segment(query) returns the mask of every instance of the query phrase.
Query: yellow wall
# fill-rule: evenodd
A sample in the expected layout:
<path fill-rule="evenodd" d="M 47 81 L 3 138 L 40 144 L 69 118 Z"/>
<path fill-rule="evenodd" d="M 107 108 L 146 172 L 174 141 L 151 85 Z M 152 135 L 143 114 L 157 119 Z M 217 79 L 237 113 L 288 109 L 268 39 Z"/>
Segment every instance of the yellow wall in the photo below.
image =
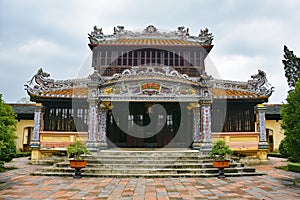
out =
<path fill-rule="evenodd" d="M 32 120 L 21 120 L 19 121 L 18 122 L 16 128 L 16 134 L 18 138 L 16 140 L 16 146 L 18 151 L 21 150 L 23 150 L 24 132 L 24 129 L 27 127 L 33 127 L 34 123 L 34 121 Z"/>
<path fill-rule="evenodd" d="M 266 128 L 269 129 L 273 130 L 273 151 L 278 151 L 279 145 L 281 141 L 284 137 L 284 132 L 281 128 L 281 120 L 266 120 Z"/>

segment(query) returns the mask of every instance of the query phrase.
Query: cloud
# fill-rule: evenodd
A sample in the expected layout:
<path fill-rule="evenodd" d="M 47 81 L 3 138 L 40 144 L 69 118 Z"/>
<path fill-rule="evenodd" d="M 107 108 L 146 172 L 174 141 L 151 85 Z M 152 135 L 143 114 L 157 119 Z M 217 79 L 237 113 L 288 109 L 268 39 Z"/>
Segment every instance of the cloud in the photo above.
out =
<path fill-rule="evenodd" d="M 246 80 L 260 68 L 267 72 L 271 84 L 277 84 L 276 91 L 270 100 L 278 102 L 285 98 L 287 88 L 282 63 L 283 47 L 284 43 L 300 57 L 299 39 L 300 31 L 298 27 L 300 16 L 300 6 L 298 2 L 293 0 L 283 1 L 275 0 L 257 1 L 246 1 L 226 0 L 222 1 L 202 0 L 181 1 L 165 0 L 155 0 L 148 2 L 134 0 L 98 1 L 62 1 L 56 0 L 46 1 L 30 0 L 26 1 L 12 0 L 2 0 L 0 4 L 0 70 L 0 93 L 4 93 L 4 98 L 11 102 L 16 101 L 26 94 L 23 89 L 23 85 L 36 71 L 40 67 L 51 74 L 54 79 L 76 78 L 80 74 L 84 74 L 89 71 L 88 60 L 91 52 L 88 46 L 87 34 L 91 31 L 94 25 L 102 27 L 105 34 L 111 34 L 114 26 L 121 25 L 130 30 L 142 29 L 151 23 L 160 29 L 173 30 L 182 25 L 190 28 L 191 35 L 197 35 L 201 28 L 207 27 L 215 36 L 214 47 L 210 54 L 211 61 L 207 61 L 209 70 L 219 72 L 220 78 L 236 80 Z M 12 92 L 12 82 L 16 87 Z M 88 66 L 82 70 L 82 65 Z"/>

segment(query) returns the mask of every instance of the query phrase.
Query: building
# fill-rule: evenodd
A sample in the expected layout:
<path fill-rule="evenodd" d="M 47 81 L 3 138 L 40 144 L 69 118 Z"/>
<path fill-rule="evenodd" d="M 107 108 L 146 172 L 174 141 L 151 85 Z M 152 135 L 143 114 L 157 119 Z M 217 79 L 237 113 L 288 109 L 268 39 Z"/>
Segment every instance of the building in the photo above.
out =
<path fill-rule="evenodd" d="M 12 106 L 13 112 L 16 113 L 17 124 L 16 127 L 16 133 L 17 137 L 16 142 L 16 149 L 19 151 L 30 151 L 30 143 L 32 138 L 33 132 L 34 120 L 35 104 L 23 104 L 18 103 L 14 104 L 7 104 L 11 106 Z"/>
<path fill-rule="evenodd" d="M 105 35 L 102 30 L 95 26 L 93 31 L 89 35 L 89 46 L 93 53 L 92 64 L 94 71 L 90 76 L 83 79 L 63 80 L 56 80 L 49 78 L 49 74 L 40 69 L 26 85 L 26 89 L 32 100 L 40 104 L 40 109 L 35 112 L 34 132 L 31 144 L 33 149 L 32 159 L 39 159 L 51 152 L 63 150 L 68 145 L 77 140 L 84 141 L 89 149 L 96 152 L 108 148 L 189 148 L 198 149 L 201 153 L 206 154 L 210 151 L 213 140 L 223 139 L 233 148 L 238 151 L 251 151 L 259 155 L 264 154 L 268 148 L 265 125 L 265 109 L 261 103 L 267 102 L 273 90 L 266 78 L 266 73 L 260 70 L 246 82 L 216 79 L 207 74 L 204 61 L 212 48 L 213 35 L 206 29 L 201 30 L 198 36 L 190 36 L 188 28 L 180 27 L 175 31 L 167 32 L 161 32 L 155 27 L 151 25 L 142 30 L 135 32 L 127 30 L 122 26 L 115 27 L 112 35 Z"/>
<path fill-rule="evenodd" d="M 280 111 L 282 107 L 282 104 L 264 104 L 264 105 L 266 108 L 266 124 L 267 140 L 269 144 L 269 149 L 272 153 L 273 151 L 278 152 L 279 150 L 279 146 L 282 140 L 285 136 L 284 134 L 284 130 L 281 128 L 281 124 L 282 120 L 281 118 Z"/>

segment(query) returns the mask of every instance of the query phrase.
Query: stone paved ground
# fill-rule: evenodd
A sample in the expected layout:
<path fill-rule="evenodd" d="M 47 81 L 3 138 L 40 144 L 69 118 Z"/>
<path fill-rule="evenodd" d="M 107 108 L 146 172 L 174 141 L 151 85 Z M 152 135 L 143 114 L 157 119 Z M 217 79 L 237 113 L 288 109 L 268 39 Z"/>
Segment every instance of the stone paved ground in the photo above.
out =
<path fill-rule="evenodd" d="M 185 200 L 200 199 L 283 199 L 289 200 L 294 199 L 300 199 L 300 174 L 275 169 L 274 166 L 284 165 L 283 159 L 273 158 L 265 165 L 257 166 L 256 169 L 268 174 L 264 176 L 246 177 L 240 177 L 220 179 L 216 178 L 156 178 L 152 179 L 142 178 L 90 178 L 74 179 L 71 177 L 57 177 L 35 176 L 30 176 L 29 173 L 41 166 L 36 166 L 28 165 L 28 158 L 19 158 L 8 164 L 19 168 L 4 173 L 0 173 L 0 199 L 84 199 L 101 199 L 124 200 L 153 199 L 164 200 L 169 199 L 174 200 L 187 199 Z"/>

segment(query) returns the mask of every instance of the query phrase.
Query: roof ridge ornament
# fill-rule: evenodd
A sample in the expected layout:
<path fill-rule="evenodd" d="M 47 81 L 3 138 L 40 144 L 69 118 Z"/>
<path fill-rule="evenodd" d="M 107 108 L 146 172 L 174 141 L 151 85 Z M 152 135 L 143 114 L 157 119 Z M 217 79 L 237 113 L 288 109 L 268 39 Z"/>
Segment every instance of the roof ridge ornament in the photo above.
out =
<path fill-rule="evenodd" d="M 65 80 L 56 80 L 49 78 L 51 74 L 44 72 L 42 68 L 40 68 L 34 76 L 24 85 L 25 89 L 28 92 L 34 94 L 40 93 L 46 91 L 50 91 L 54 89 L 64 89 L 73 88 L 76 86 L 81 86 L 86 84 L 86 79 L 81 79 L 69 80 L 71 79 Z"/>
<path fill-rule="evenodd" d="M 144 33 L 158 33 L 158 32 L 157 28 L 153 25 L 150 25 L 144 29 Z"/>
<path fill-rule="evenodd" d="M 252 80 L 248 80 L 248 87 L 249 89 L 257 94 L 264 96 L 269 96 L 274 92 L 274 88 L 269 82 L 266 77 L 266 73 L 264 71 L 260 70 L 258 70 L 258 73 L 251 76 Z"/>
<path fill-rule="evenodd" d="M 88 33 L 89 39 L 91 44 L 95 44 L 95 45 L 103 43 L 110 40 L 114 40 L 123 38 L 128 39 L 150 39 L 154 38 L 159 39 L 179 39 L 188 41 L 192 42 L 196 42 L 202 45 L 210 45 L 212 44 L 213 36 L 211 32 L 210 34 L 208 28 L 202 29 L 201 28 L 200 32 L 198 36 L 190 36 L 189 32 L 189 28 L 184 29 L 186 27 L 182 26 L 177 27 L 177 30 L 168 32 L 161 32 L 153 25 L 148 25 L 144 30 L 140 31 L 132 32 L 134 31 L 125 30 L 124 26 L 120 26 L 114 27 L 113 34 L 109 35 L 104 35 L 102 31 L 102 28 L 97 28 L 97 26 L 94 26 L 94 30 L 89 34 Z"/>

